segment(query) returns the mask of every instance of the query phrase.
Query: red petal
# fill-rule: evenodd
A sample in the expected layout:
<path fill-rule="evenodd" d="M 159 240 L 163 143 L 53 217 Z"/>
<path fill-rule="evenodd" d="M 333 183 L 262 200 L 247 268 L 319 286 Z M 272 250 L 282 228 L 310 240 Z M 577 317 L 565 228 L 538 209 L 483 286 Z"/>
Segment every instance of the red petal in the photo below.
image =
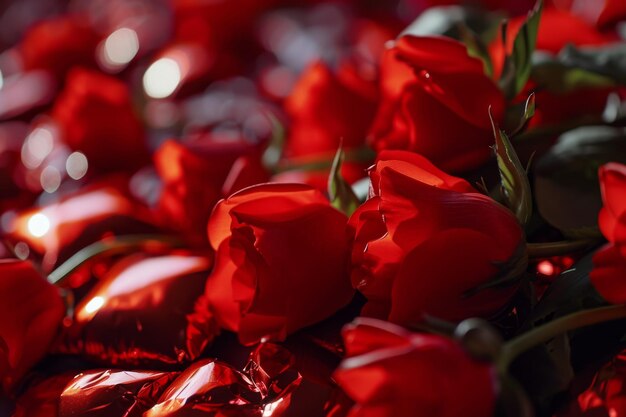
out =
<path fill-rule="evenodd" d="M 607 245 L 595 254 L 593 260 L 594 267 L 590 274 L 591 281 L 595 288 L 603 298 L 612 303 L 617 304 L 621 304 L 626 302 L 626 260 L 620 253 L 617 247 L 611 245 Z"/>
<path fill-rule="evenodd" d="M 395 44 L 395 48 L 398 52 L 398 56 L 414 68 L 431 72 L 442 73 L 474 73 L 484 75 L 483 63 L 478 59 L 468 55 L 466 46 L 460 42 L 449 37 L 419 36 L 406 35 L 399 38 Z"/>
<path fill-rule="evenodd" d="M 465 296 L 468 291 L 495 278 L 497 273 L 496 262 L 505 263 L 512 255 L 514 248 L 498 235 L 491 235 L 469 229 L 452 229 L 441 231 L 407 254 L 395 279 L 392 294 L 392 309 L 389 317 L 390 321 L 406 325 L 418 324 L 425 314 L 449 320 L 460 320 L 474 316 L 487 317 L 496 312 L 507 303 L 516 290 L 516 285 L 496 290 L 484 290 L 475 295 Z"/>

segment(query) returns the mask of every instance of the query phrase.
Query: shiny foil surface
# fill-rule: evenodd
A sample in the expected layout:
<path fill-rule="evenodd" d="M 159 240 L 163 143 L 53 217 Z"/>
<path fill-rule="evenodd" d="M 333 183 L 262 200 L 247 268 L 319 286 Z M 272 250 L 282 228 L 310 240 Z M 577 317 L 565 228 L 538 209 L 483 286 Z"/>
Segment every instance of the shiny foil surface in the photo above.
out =
<path fill-rule="evenodd" d="M 242 372 L 223 362 L 212 359 L 206 359 L 196 362 L 180 375 L 167 389 L 153 408 L 146 413 L 144 417 L 188 417 L 201 416 L 228 417 L 232 416 L 249 417 L 280 416 L 286 409 L 290 400 L 290 394 L 301 383 L 301 377 L 293 365 L 293 358 L 287 350 L 277 345 L 269 344 L 261 344 L 251 353 L 248 363 Z"/>
<path fill-rule="evenodd" d="M 92 370 L 76 375 L 59 396 L 59 416 L 102 417 L 139 417 L 147 410 L 153 406 L 157 398 L 172 381 L 178 373 L 170 372 L 136 371 L 106 370 Z"/>
<path fill-rule="evenodd" d="M 208 313 L 195 313 L 196 304 L 201 293 L 211 264 L 210 258 L 182 253 L 159 256 L 132 255 L 114 264 L 103 278 L 76 307 L 73 317 L 62 331 L 61 339 L 56 352 L 78 354 L 102 364 L 117 366 L 155 366 L 159 368 L 188 363 L 198 357 L 218 332 Z"/>
<path fill-rule="evenodd" d="M 242 370 L 224 362 L 209 358 L 198 360 L 181 372 L 167 372 L 144 370 L 99 369 L 85 371 L 77 374 L 65 373 L 40 380 L 34 383 L 18 398 L 14 417 L 155 417 L 173 416 L 256 417 L 276 417 L 285 415 L 292 394 L 301 382 L 302 378 L 295 368 L 293 355 L 285 348 L 274 344 L 261 344 L 250 354 L 248 362 Z"/>

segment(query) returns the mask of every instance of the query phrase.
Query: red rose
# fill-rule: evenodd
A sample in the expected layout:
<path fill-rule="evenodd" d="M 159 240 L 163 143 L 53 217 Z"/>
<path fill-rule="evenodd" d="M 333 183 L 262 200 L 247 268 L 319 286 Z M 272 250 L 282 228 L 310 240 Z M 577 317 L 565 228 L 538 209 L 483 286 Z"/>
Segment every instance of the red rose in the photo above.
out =
<path fill-rule="evenodd" d="M 351 150 L 363 149 L 367 133 L 375 114 L 378 95 L 375 84 L 360 77 L 353 66 L 345 64 L 335 73 L 322 62 L 317 62 L 305 70 L 284 105 L 291 121 L 285 146 L 285 158 L 282 162 L 288 165 L 306 165 L 332 160 L 341 142 L 343 147 L 349 154 Z M 308 184 L 322 190 L 326 189 L 330 167 L 324 169 L 288 170 L 275 176 L 273 180 L 279 182 L 296 182 Z M 372 161 L 348 161 L 342 165 L 342 173 L 347 182 L 352 183 L 364 177 L 366 169 Z"/>
<path fill-rule="evenodd" d="M 287 157 L 299 157 L 316 154 L 335 153 L 342 138 L 344 149 L 357 148 L 364 145 L 366 135 L 376 111 L 377 95 L 376 85 L 359 77 L 354 68 L 345 65 L 335 74 L 323 62 L 317 62 L 309 67 L 302 75 L 284 104 L 291 121 L 284 152 Z"/>
<path fill-rule="evenodd" d="M 457 171 L 472 169 L 487 161 L 492 155 L 490 147 L 493 142 L 493 135 L 488 113 L 489 106 L 496 121 L 503 117 L 505 102 L 503 95 L 495 83 L 485 75 L 481 61 L 468 55 L 466 47 L 458 41 L 443 37 L 418 37 L 406 35 L 401 37 L 385 55 L 382 64 L 382 81 L 383 99 L 371 131 L 371 144 L 378 151 L 385 149 L 400 149 L 413 151 L 425 156 L 443 169 Z"/>
<path fill-rule="evenodd" d="M 493 415 L 496 395 L 496 372 L 491 365 L 475 361 L 454 341 L 435 335 L 410 333 L 402 328 L 383 321 L 359 318 L 352 324 L 345 327 L 343 332 L 348 358 L 343 360 L 333 377 L 347 394 L 357 403 L 352 409 L 348 417 L 458 417 L 489 417 Z"/>
<path fill-rule="evenodd" d="M 2 297 L 0 304 L 0 369 L 0 381 L 3 387 L 7 390 L 44 356 L 57 332 L 59 325 L 64 314 L 64 307 L 63 302 L 56 288 L 50 284 L 38 273 L 30 262 L 7 259 L 2 259 L 0 263 L 0 293 Z"/>
<path fill-rule="evenodd" d="M 544 51 L 556 54 L 569 43 L 578 46 L 596 46 L 619 41 L 617 34 L 608 32 L 600 32 L 593 26 L 574 14 L 547 5 L 542 11 L 537 37 L 535 50 Z M 493 62 L 495 75 L 500 76 L 504 62 L 506 52 L 511 53 L 517 35 L 528 16 L 519 16 L 507 21 L 507 45 L 503 44 L 501 36 L 496 37 L 489 47 L 489 53 Z M 563 104 L 563 100 L 558 103 Z"/>
<path fill-rule="evenodd" d="M 69 73 L 65 88 L 54 103 L 52 116 L 60 126 L 66 143 L 74 150 L 84 153 L 88 160 L 89 166 L 101 171 L 124 170 L 133 170 L 141 167 L 150 160 L 144 139 L 143 126 L 134 111 L 127 86 L 117 79 L 91 70 L 75 69 Z"/>
<path fill-rule="evenodd" d="M 618 163 L 610 163 L 601 167 L 599 171 L 600 184 L 604 205 L 599 215 L 599 224 L 601 232 L 610 243 L 595 254 L 593 260 L 594 268 L 590 274 L 591 282 L 599 293 L 610 302 L 618 304 L 626 302 L 626 248 L 626 166 Z"/>
<path fill-rule="evenodd" d="M 52 72 L 58 79 L 63 79 L 68 70 L 74 66 L 95 66 L 95 51 L 101 37 L 88 24 L 85 16 L 75 15 L 65 15 L 40 22 L 28 30 L 19 46 L 19 50 L 23 65 L 26 70 L 42 69 Z"/>
<path fill-rule="evenodd" d="M 600 13 L 596 22 L 597 26 L 603 26 L 619 22 L 621 20 L 626 19 L 626 4 L 620 0 L 605 0 L 604 5 Z"/>
<path fill-rule="evenodd" d="M 350 301 L 353 293 L 347 275 L 348 248 L 346 218 L 343 214 L 331 207 L 321 192 L 303 184 L 262 184 L 244 189 L 217 204 L 209 221 L 208 232 L 210 243 L 217 252 L 215 267 L 207 283 L 205 294 L 218 321 L 225 329 L 238 332 L 241 343 L 251 344 L 263 339 L 281 340 L 294 331 L 327 318 Z"/>
<path fill-rule="evenodd" d="M 409 324 L 418 322 L 423 313 L 454 320 L 475 316 L 489 316 L 505 305 L 515 291 L 515 285 L 484 290 L 467 297 L 469 291 L 495 278 L 500 272 L 499 264 L 506 264 L 513 258 L 523 239 L 523 233 L 512 213 L 488 197 L 478 193 L 464 180 L 445 174 L 420 155 L 402 151 L 382 152 L 370 172 L 371 185 L 370 198 L 351 216 L 350 223 L 355 232 L 352 256 L 352 284 L 368 298 L 364 313 L 399 323 Z"/>
<path fill-rule="evenodd" d="M 171 140 L 164 142 L 154 155 L 156 168 L 165 186 L 159 200 L 159 211 L 166 223 L 186 233 L 190 237 L 198 241 L 206 241 L 205 228 L 213 206 L 221 198 L 250 185 L 267 181 L 269 176 L 261 162 L 260 147 L 244 141 L 222 141 L 211 139 L 195 143 L 182 143 Z"/>

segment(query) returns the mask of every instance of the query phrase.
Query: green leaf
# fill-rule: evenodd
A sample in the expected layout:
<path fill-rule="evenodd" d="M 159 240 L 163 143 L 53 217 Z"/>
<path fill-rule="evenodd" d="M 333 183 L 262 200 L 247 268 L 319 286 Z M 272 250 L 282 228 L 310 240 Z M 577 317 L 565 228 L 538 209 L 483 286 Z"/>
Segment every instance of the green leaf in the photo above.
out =
<path fill-rule="evenodd" d="M 521 329 L 522 332 L 526 331 L 562 316 L 586 309 L 594 308 L 606 305 L 606 303 L 594 288 L 589 279 L 589 274 L 593 267 L 592 258 L 595 253 L 589 253 L 576 263 L 573 267 L 566 271 L 556 278 L 547 290 Z"/>
<path fill-rule="evenodd" d="M 531 93 L 524 104 L 524 108 L 517 127 L 511 134 L 511 137 L 515 137 L 518 133 L 522 131 L 531 118 L 534 116 L 536 107 L 535 102 L 535 94 Z"/>
<path fill-rule="evenodd" d="M 567 391 L 574 376 L 574 371 L 570 363 L 571 353 L 570 341 L 566 334 L 560 334 L 545 344 L 540 345 L 527 351 L 516 359 L 510 369 L 511 376 L 517 380 L 532 404 L 536 415 L 548 415 L 556 395 Z"/>
<path fill-rule="evenodd" d="M 604 75 L 585 69 L 569 66 L 564 63 L 552 58 L 547 58 L 535 63 L 533 66 L 531 77 L 538 85 L 541 88 L 557 94 L 563 94 L 583 88 L 596 88 L 611 87 L 616 84 L 614 80 Z"/>
<path fill-rule="evenodd" d="M 333 160 L 328 181 L 328 192 L 331 205 L 349 216 L 356 210 L 360 203 L 351 186 L 346 182 L 341 173 L 341 168 L 345 156 L 341 146 L 341 144 Z"/>
<path fill-rule="evenodd" d="M 495 149 L 497 158 L 497 162 L 500 174 L 502 191 L 507 205 L 516 216 L 522 226 L 527 225 L 532 213 L 532 197 L 531 190 L 527 174 L 505 132 L 499 129 L 492 116 L 491 111 L 489 112 L 495 139 Z"/>
<path fill-rule="evenodd" d="M 487 76 L 491 77 L 493 74 L 493 64 L 486 45 L 484 41 L 473 31 L 466 25 L 461 22 L 458 26 L 460 40 L 465 44 L 469 56 L 479 59 L 483 62 L 484 71 Z"/>
<path fill-rule="evenodd" d="M 513 44 L 512 54 L 506 57 L 504 66 L 503 77 L 501 81 L 504 92 L 510 98 L 514 97 L 523 89 L 531 75 L 532 63 L 532 55 L 536 46 L 537 37 L 543 4 L 543 0 L 539 0 L 534 8 L 529 14 L 525 22 L 522 26 L 517 34 Z"/>
<path fill-rule="evenodd" d="M 275 172 L 300 171 L 311 172 L 331 169 L 332 161 L 334 157 L 334 153 L 323 152 L 313 158 L 309 157 L 300 157 L 282 158 L 280 162 L 274 169 Z M 371 164 L 376 157 L 376 153 L 370 148 L 365 146 L 345 151 L 345 161 L 366 164 Z"/>
<path fill-rule="evenodd" d="M 626 85 L 626 44 L 622 43 L 613 44 L 613 45 L 598 47 L 585 47 L 578 48 L 572 45 L 567 46 L 559 53 L 558 60 L 568 67 L 576 68 L 607 77 L 622 85 Z"/>
<path fill-rule="evenodd" d="M 597 225 L 598 214 L 602 206 L 602 202 L 598 178 L 598 168 L 608 162 L 626 163 L 626 129 L 604 126 L 586 126 L 571 130 L 561 135 L 555 145 L 538 159 L 534 166 L 534 190 L 538 211 L 547 222 L 570 238 L 599 237 Z"/>
<path fill-rule="evenodd" d="M 525 104 L 524 117 L 523 115 L 524 123 L 528 121 L 533 117 L 535 113 L 536 105 L 535 94 L 531 93 L 527 99 L 526 103 Z"/>

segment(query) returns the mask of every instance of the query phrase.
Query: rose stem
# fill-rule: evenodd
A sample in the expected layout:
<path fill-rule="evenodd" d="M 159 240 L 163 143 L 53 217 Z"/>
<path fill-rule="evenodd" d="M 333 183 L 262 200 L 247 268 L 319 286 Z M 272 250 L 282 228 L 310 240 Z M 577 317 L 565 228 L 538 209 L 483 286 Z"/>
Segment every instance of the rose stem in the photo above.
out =
<path fill-rule="evenodd" d="M 573 313 L 554 320 L 520 335 L 505 343 L 500 354 L 497 365 L 500 371 L 506 371 L 514 359 L 531 348 L 546 342 L 558 335 L 576 329 L 618 319 L 626 318 L 626 305 L 612 305 L 612 306 L 596 308 Z"/>
<path fill-rule="evenodd" d="M 174 237 L 166 235 L 128 235 L 109 238 L 91 244 L 80 250 L 59 266 L 48 275 L 48 281 L 53 284 L 60 285 L 77 269 L 86 262 L 95 258 L 101 255 L 111 255 L 124 253 L 136 250 L 149 249 L 160 249 L 180 246 L 182 242 L 178 239 Z"/>
<path fill-rule="evenodd" d="M 568 240 L 555 242 L 527 243 L 527 249 L 529 258 L 546 258 L 554 256 L 566 255 L 579 250 L 587 249 L 600 243 L 599 239 L 586 239 L 584 240 Z"/>

